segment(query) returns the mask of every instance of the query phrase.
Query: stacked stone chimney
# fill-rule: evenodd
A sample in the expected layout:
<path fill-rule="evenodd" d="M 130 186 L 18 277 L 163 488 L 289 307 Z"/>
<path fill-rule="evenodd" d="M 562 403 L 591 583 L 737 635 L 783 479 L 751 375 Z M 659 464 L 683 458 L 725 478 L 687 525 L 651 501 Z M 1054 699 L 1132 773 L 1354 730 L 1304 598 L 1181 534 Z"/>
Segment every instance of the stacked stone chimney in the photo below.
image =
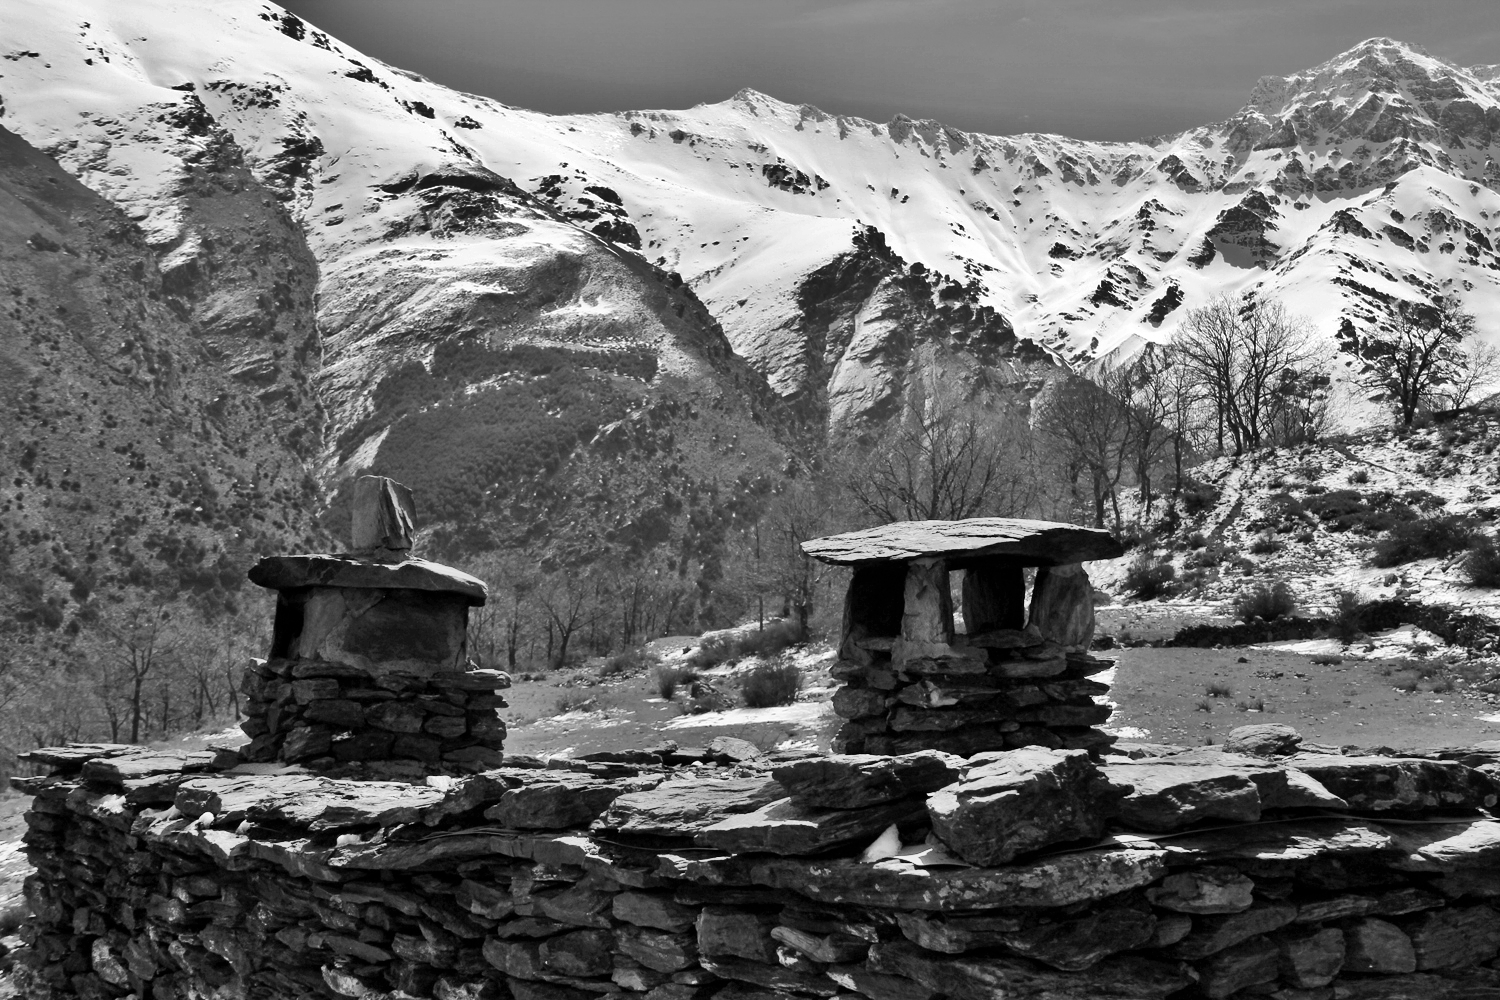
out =
<path fill-rule="evenodd" d="M 1091 678 L 1113 664 L 1089 655 L 1094 629 L 1093 590 L 1081 562 L 1121 555 L 1120 545 L 1106 532 L 1051 522 L 988 518 L 959 521 L 900 522 L 804 543 L 804 552 L 826 562 L 853 567 L 834 677 L 845 683 L 833 700 L 835 712 L 846 720 L 834 743 L 837 752 L 901 754 L 930 748 L 963 755 L 1025 746 L 1101 750 L 1113 740 L 1097 728 L 1111 713 L 1098 699 L 1109 688 Z M 961 604 L 966 633 L 956 632 L 950 572 L 964 569 Z M 1026 599 L 1026 568 L 1035 568 L 1029 608 Z"/>
<path fill-rule="evenodd" d="M 268 556 L 249 571 L 251 581 L 278 592 L 270 654 L 247 672 L 248 719 L 242 727 L 253 740 L 243 753 L 251 761 L 299 762 L 321 770 L 340 768 L 389 774 L 479 771 L 500 765 L 505 728 L 496 710 L 507 704 L 498 691 L 510 685 L 509 676 L 499 671 L 473 669 L 466 652 L 468 609 L 486 603 L 486 585 L 466 573 L 413 557 L 414 509 L 410 489 L 385 477 L 364 476 L 355 483 L 351 553 Z"/>

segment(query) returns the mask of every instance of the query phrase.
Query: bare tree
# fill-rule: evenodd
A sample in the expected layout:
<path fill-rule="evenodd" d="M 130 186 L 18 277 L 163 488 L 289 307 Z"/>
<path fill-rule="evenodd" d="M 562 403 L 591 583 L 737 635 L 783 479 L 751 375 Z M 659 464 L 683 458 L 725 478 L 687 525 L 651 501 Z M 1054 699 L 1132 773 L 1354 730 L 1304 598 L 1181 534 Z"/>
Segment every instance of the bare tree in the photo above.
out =
<path fill-rule="evenodd" d="M 565 664 L 570 644 L 580 631 L 593 625 L 599 614 L 600 581 L 592 568 L 564 568 L 545 576 L 537 590 L 538 601 L 547 618 L 549 631 L 549 652 L 554 668 Z M 555 635 L 556 641 L 555 648 L 551 640 Z"/>
<path fill-rule="evenodd" d="M 147 707 L 145 697 L 147 682 L 164 669 L 175 654 L 180 636 L 164 596 L 134 599 L 102 615 L 90 644 L 100 675 L 99 696 L 110 727 L 112 740 L 118 741 L 128 724 L 129 742 L 140 741 Z"/>
<path fill-rule="evenodd" d="M 1466 347 L 1464 362 L 1451 383 L 1435 390 L 1432 394 L 1434 407 L 1439 409 L 1456 410 L 1473 404 L 1482 392 L 1493 389 L 1500 380 L 1500 349 L 1491 344 L 1475 342 Z"/>
<path fill-rule="evenodd" d="M 990 410 L 940 397 L 916 402 L 884 437 L 860 453 L 843 478 L 854 506 L 878 524 L 902 520 L 959 519 L 985 514 L 1011 516 L 1028 512 L 1035 502 L 1035 483 L 1031 473 L 1029 430 L 1005 409 Z"/>
<path fill-rule="evenodd" d="M 1058 382 L 1042 408 L 1039 419 L 1039 428 L 1063 466 L 1065 477 L 1075 488 L 1080 478 L 1088 479 L 1093 519 L 1096 527 L 1104 527 L 1107 512 L 1112 512 L 1117 530 L 1121 522 L 1117 491 L 1127 467 L 1134 419 L 1128 400 L 1115 393 L 1125 385 L 1123 373 L 1115 372 L 1102 376 L 1110 385 L 1101 385 L 1080 376 L 1068 377 Z"/>
<path fill-rule="evenodd" d="M 1320 382 L 1326 388 L 1327 374 L 1307 324 L 1289 314 L 1278 301 L 1254 299 L 1244 301 L 1222 295 L 1201 308 L 1190 311 L 1173 347 L 1185 374 L 1200 385 L 1215 448 L 1236 455 L 1270 445 L 1286 443 L 1288 434 L 1305 436 L 1309 419 L 1308 400 L 1316 396 Z"/>
<path fill-rule="evenodd" d="M 1444 295 L 1429 302 L 1395 300 L 1388 304 L 1386 312 L 1373 329 L 1361 333 L 1346 317 L 1338 334 L 1341 349 L 1362 362 L 1357 377 L 1358 384 L 1371 393 L 1372 400 L 1390 404 L 1402 426 L 1410 426 L 1419 410 L 1442 398 L 1446 391 L 1467 383 L 1464 396 L 1473 390 L 1471 360 L 1462 343 L 1474 333 L 1475 317 L 1463 310 L 1459 298 Z M 1493 365 L 1493 358 L 1479 360 Z"/>

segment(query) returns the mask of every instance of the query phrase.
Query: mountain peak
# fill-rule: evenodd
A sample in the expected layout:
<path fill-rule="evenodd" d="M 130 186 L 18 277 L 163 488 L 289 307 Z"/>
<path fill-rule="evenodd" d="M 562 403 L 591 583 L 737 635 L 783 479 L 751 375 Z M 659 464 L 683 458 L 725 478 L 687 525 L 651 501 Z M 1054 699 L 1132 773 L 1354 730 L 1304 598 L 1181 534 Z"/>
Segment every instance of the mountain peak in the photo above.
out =
<path fill-rule="evenodd" d="M 1387 37 L 1376 37 L 1365 40 L 1320 65 L 1284 77 L 1272 76 L 1262 77 L 1252 93 L 1249 109 L 1276 118 L 1306 105 L 1334 100 L 1347 103 L 1361 101 L 1371 95 L 1403 99 L 1408 105 L 1428 111 L 1441 111 L 1437 103 L 1472 97 L 1487 90 L 1481 80 L 1470 71 L 1434 57 L 1417 46 Z"/>

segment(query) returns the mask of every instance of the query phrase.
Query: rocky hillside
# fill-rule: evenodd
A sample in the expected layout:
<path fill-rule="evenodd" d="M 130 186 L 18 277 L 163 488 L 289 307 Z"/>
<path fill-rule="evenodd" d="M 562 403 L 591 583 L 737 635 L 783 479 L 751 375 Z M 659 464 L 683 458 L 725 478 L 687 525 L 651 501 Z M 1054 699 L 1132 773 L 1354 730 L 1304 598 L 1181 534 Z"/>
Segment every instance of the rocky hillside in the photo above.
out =
<path fill-rule="evenodd" d="M 1256 586 L 1284 580 L 1303 613 L 1330 614 L 1341 591 L 1353 592 L 1363 600 L 1405 600 L 1500 618 L 1500 589 L 1473 584 L 1465 566 L 1469 538 L 1494 536 L 1500 513 L 1500 418 L 1492 410 L 1409 432 L 1376 430 L 1293 449 L 1269 450 L 1210 462 L 1190 472 L 1193 481 L 1178 506 L 1182 514 L 1177 524 L 1164 528 L 1159 504 L 1153 526 L 1124 558 L 1095 565 L 1096 582 L 1114 596 L 1130 597 L 1129 568 L 1142 563 L 1168 563 L 1175 574 L 1166 601 L 1217 608 L 1231 614 L 1232 600 Z M 1453 523 L 1453 541 L 1441 544 L 1417 542 L 1412 550 L 1382 558 L 1379 550 L 1397 533 L 1420 521 Z"/>
<path fill-rule="evenodd" d="M 323 416 L 309 388 L 308 371 L 318 356 L 312 309 L 311 262 L 300 233 L 273 204 L 266 205 L 230 148 L 221 147 L 183 178 L 185 210 L 199 220 L 207 242 L 224 232 L 213 221 L 232 216 L 234 245 L 205 251 L 199 267 L 164 267 L 132 220 L 27 143 L 0 127 L 0 264 L 5 300 L 0 316 L 0 376 L 5 388 L 0 416 L 5 481 L 0 500 L 0 629 L 8 648 L 1 662 L 24 658 L 20 645 L 73 635 L 100 615 L 99 593 L 161 585 L 213 615 L 233 611 L 248 595 L 242 569 L 255 553 L 314 543 L 310 525 L 319 487 L 310 470 L 320 447 Z"/>

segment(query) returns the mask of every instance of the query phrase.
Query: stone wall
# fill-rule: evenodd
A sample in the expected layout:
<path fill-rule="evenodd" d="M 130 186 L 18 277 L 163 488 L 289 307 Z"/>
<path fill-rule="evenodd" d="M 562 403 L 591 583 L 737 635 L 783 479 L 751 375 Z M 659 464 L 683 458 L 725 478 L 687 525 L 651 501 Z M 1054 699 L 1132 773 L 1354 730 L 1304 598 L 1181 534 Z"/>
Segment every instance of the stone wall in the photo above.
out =
<path fill-rule="evenodd" d="M 500 692 L 511 685 L 508 674 L 492 670 L 425 672 L 372 671 L 348 664 L 315 659 L 255 660 L 243 678 L 247 720 L 241 727 L 251 739 L 244 752 L 248 760 L 298 762 L 320 771 L 362 777 L 421 778 L 430 773 L 473 773 L 500 765 L 506 726 L 497 711 L 508 704 Z"/>
<path fill-rule="evenodd" d="M 28 817 L 32 958 L 38 978 L 65 996 L 142 998 L 327 996 L 547 1000 L 791 997 L 899 1000 L 1270 995 L 1282 1000 L 1367 1000 L 1402 997 L 1499 998 L 1500 823 L 1493 820 L 1500 747 L 1396 755 L 1296 746 L 1296 736 L 1270 730 L 1242 735 L 1228 750 L 1131 747 L 1114 756 L 1034 748 L 979 755 L 967 761 L 929 750 L 899 757 L 761 754 L 739 740 L 552 762 L 510 756 L 502 769 L 419 784 L 331 779 L 294 766 L 239 763 L 231 753 L 166 754 L 125 747 L 71 747 L 34 754 L 55 773 L 14 783 L 36 798 Z"/>

